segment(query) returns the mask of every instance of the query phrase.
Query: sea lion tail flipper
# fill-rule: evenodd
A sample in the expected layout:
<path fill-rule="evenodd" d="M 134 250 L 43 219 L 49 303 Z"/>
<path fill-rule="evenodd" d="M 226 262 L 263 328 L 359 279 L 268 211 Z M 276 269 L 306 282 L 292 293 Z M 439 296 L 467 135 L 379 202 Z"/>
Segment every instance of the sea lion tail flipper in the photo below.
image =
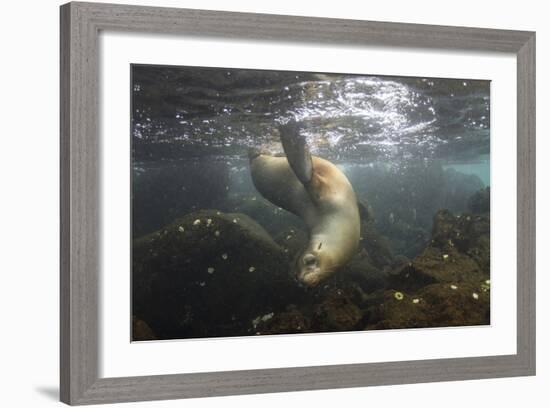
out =
<path fill-rule="evenodd" d="M 296 122 L 292 121 L 280 126 L 279 127 L 280 138 L 289 164 L 295 174 L 302 184 L 306 184 L 310 182 L 312 175 L 312 161 L 310 152 L 307 145 L 306 138 L 300 134 L 300 130 L 299 126 Z"/>

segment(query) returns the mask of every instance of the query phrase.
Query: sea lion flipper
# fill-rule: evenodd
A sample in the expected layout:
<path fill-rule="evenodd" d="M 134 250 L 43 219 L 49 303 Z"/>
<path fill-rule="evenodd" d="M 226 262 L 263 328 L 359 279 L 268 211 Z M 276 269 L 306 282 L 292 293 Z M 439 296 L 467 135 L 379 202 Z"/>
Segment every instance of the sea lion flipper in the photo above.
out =
<path fill-rule="evenodd" d="M 290 122 L 279 127 L 280 138 L 289 164 L 295 174 L 302 184 L 307 184 L 311 181 L 312 173 L 312 161 L 310 152 L 307 145 L 306 138 L 300 134 L 298 124 L 295 122 Z"/>

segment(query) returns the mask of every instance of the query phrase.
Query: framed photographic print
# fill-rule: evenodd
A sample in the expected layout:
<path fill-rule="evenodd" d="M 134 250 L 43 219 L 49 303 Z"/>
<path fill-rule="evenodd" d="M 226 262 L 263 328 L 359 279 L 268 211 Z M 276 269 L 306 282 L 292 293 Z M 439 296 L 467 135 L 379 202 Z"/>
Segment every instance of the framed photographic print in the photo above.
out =
<path fill-rule="evenodd" d="M 527 32 L 71 2 L 61 8 L 61 399 L 70 405 L 530 375 L 535 374 L 535 117 L 535 34 Z"/>

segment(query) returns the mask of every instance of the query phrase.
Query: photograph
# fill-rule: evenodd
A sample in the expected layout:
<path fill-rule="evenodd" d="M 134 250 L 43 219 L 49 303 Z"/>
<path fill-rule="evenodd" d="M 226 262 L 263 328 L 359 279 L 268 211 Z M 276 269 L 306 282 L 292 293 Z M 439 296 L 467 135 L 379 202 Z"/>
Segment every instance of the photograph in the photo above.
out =
<path fill-rule="evenodd" d="M 0 406 L 43 408 L 82 406 L 136 408 L 305 408 L 336 408 L 344 404 L 408 408 L 521 407 L 548 399 L 550 374 L 550 327 L 545 311 L 549 310 L 550 258 L 545 256 L 550 226 L 550 161 L 543 155 L 550 150 L 550 100 L 544 91 L 550 87 L 550 26 L 544 2 L 532 0 L 502 3 L 467 0 L 452 5 L 430 0 L 383 2 L 164 0 L 6 1 L 2 25 L 3 130 L 1 170 L 2 178 L 2 309 L 4 386 Z"/>
<path fill-rule="evenodd" d="M 132 64 L 130 68 L 131 122 L 128 127 L 131 146 L 131 341 L 144 341 L 266 335 L 276 335 L 490 325 L 490 199 L 491 81 L 478 79 L 388 76 L 375 73 L 355 74 L 242 69 L 234 68 Z"/>

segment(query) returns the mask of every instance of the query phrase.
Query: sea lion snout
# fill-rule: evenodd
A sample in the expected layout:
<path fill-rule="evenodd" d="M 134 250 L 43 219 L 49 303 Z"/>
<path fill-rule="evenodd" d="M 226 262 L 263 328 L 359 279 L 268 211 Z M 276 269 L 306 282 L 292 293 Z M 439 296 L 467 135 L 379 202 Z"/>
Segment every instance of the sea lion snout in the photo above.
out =
<path fill-rule="evenodd" d="M 314 272 L 310 272 L 303 275 L 302 275 L 298 278 L 300 283 L 307 287 L 314 287 L 318 285 L 321 281 L 320 275 Z"/>
<path fill-rule="evenodd" d="M 313 287 L 319 284 L 322 279 L 322 271 L 321 262 L 320 258 L 316 255 L 312 253 L 308 252 L 299 257 L 296 266 L 296 277 L 299 282 L 307 287 Z"/>

